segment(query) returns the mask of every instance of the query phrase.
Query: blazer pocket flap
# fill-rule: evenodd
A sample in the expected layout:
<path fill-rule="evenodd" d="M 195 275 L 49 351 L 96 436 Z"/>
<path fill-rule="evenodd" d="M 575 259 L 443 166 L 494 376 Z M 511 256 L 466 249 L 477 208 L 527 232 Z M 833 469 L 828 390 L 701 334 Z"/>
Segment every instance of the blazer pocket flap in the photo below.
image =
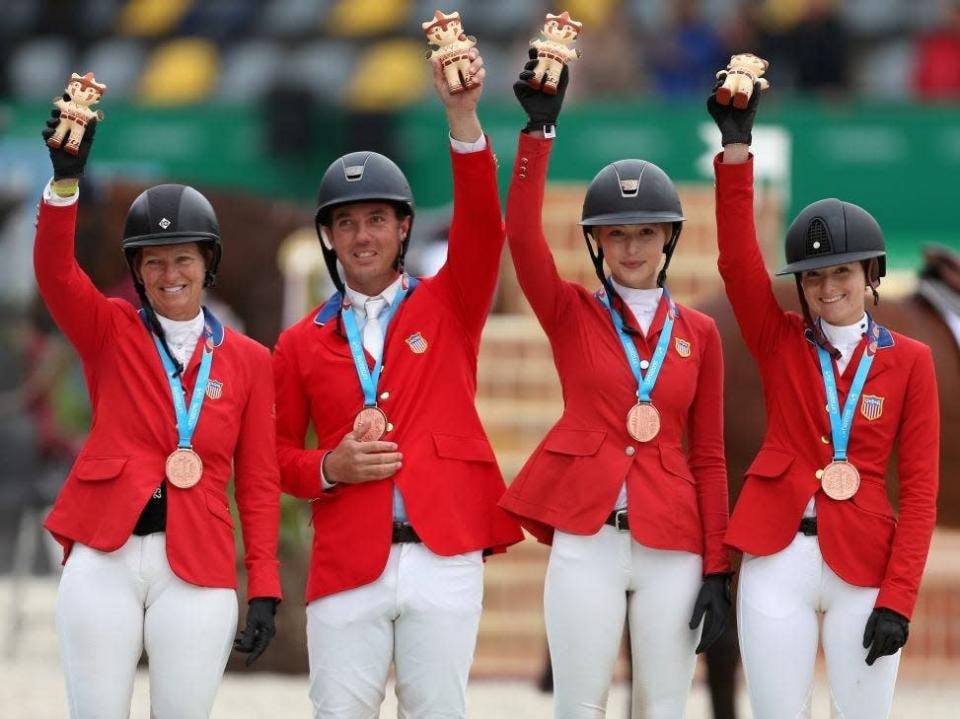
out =
<path fill-rule="evenodd" d="M 659 452 L 662 466 L 668 472 L 682 478 L 690 483 L 694 483 L 694 479 L 686 458 L 681 450 L 660 445 Z"/>
<path fill-rule="evenodd" d="M 209 491 L 204 492 L 207 507 L 210 513 L 224 521 L 231 527 L 233 526 L 233 520 L 225 497 L 219 494 Z"/>
<path fill-rule="evenodd" d="M 443 458 L 467 461 L 474 461 L 496 463 L 496 458 L 488 440 L 481 438 L 474 438 L 445 434 L 433 433 L 433 439 L 438 456 Z"/>
<path fill-rule="evenodd" d="M 87 457 L 79 459 L 75 468 L 75 474 L 78 479 L 85 481 L 100 481 L 115 478 L 121 473 L 127 461 L 127 457 Z"/>
<path fill-rule="evenodd" d="M 545 441 L 544 448 L 549 451 L 557 453 L 578 456 L 588 456 L 595 455 L 601 446 L 606 436 L 606 431 L 598 430 L 586 430 L 558 428 L 552 430 Z"/>
<path fill-rule="evenodd" d="M 784 474 L 793 462 L 796 456 L 786 451 L 770 448 L 762 448 L 746 472 L 747 475 L 752 475 L 771 478 L 775 478 Z"/>

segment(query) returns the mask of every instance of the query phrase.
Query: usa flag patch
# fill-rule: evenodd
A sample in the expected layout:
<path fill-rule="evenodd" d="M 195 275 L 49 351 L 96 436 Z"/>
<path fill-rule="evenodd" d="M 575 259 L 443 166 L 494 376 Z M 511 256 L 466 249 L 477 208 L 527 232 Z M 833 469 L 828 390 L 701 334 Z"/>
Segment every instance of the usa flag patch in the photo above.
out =
<path fill-rule="evenodd" d="M 417 354 L 424 354 L 428 348 L 428 344 L 422 334 L 418 332 L 405 339 L 405 341 L 413 352 Z"/>
<path fill-rule="evenodd" d="M 863 395 L 860 410 L 861 415 L 871 422 L 881 417 L 883 409 L 884 398 L 879 396 L 869 395 Z"/>
<path fill-rule="evenodd" d="M 675 338 L 675 348 L 677 352 L 680 356 L 685 358 L 690 356 L 691 352 L 691 343 L 685 339 L 679 338 Z"/>
<path fill-rule="evenodd" d="M 212 379 L 207 381 L 206 396 L 212 400 L 217 400 L 222 396 L 223 386 L 222 382 Z"/>

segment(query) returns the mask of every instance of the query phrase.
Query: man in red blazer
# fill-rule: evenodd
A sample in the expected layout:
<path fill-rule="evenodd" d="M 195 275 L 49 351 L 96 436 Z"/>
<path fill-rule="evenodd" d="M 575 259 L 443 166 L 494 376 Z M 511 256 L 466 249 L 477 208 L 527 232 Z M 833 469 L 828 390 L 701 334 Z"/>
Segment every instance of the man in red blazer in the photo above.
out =
<path fill-rule="evenodd" d="M 465 691 L 481 610 L 483 552 L 499 551 L 523 538 L 519 526 L 495 505 L 504 491 L 503 480 L 474 406 L 478 342 L 493 296 L 504 237 L 496 181 L 496 163 L 475 112 L 485 74 L 481 57 L 470 50 L 477 88 L 450 95 L 437 62 L 433 68 L 435 89 L 446 109 L 452 146 L 454 209 L 447 263 L 435 277 L 417 280 L 403 273 L 403 260 L 414 212 L 410 187 L 396 164 L 374 152 L 353 152 L 332 163 L 321 181 L 316 225 L 337 293 L 280 336 L 273 358 L 277 392 L 278 450 L 284 492 L 312 501 L 313 547 L 306 597 L 312 699 L 315 718 L 346 719 L 375 716 L 383 699 L 389 668 L 394 663 L 401 714 L 411 717 L 465 716 Z M 312 422 L 319 448 L 305 448 L 305 435 Z"/>

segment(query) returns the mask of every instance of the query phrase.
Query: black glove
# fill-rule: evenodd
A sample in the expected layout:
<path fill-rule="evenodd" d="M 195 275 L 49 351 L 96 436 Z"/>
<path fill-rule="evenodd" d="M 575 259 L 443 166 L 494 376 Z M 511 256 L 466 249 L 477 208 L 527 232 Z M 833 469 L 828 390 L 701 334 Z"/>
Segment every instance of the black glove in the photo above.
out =
<path fill-rule="evenodd" d="M 83 177 L 85 167 L 96 132 L 97 120 L 92 118 L 86 127 L 84 135 L 79 146 L 77 155 L 73 155 L 66 151 L 63 146 L 56 149 L 48 147 L 49 152 L 54 171 L 54 180 Z M 44 144 L 53 135 L 59 123 L 60 111 L 57 107 L 51 111 L 51 116 L 46 122 L 46 126 L 42 133 Z M 64 94 L 63 99 L 70 100 L 69 95 Z"/>
<path fill-rule="evenodd" d="M 894 654 L 905 645 L 909 634 L 909 620 L 893 610 L 882 608 L 875 608 L 868 619 L 866 625 L 863 640 L 863 648 L 870 648 L 866 658 L 866 664 L 872 666 L 878 657 Z"/>
<path fill-rule="evenodd" d="M 727 74 L 721 74 L 707 100 L 707 108 L 721 132 L 723 146 L 734 143 L 751 144 L 752 140 L 752 129 L 761 93 L 760 84 L 755 82 L 753 92 L 746 108 L 738 109 L 732 104 L 724 106 L 718 103 L 715 96 L 717 90 L 722 84 Z"/>
<path fill-rule="evenodd" d="M 555 126 L 560 112 L 569 78 L 568 67 L 564 65 L 559 78 L 556 95 L 550 95 L 529 86 L 526 82 L 533 76 L 537 61 L 537 51 L 530 47 L 529 58 L 513 87 L 515 95 L 528 116 L 528 124 L 524 127 L 523 132 L 543 131 L 545 127 Z"/>
<path fill-rule="evenodd" d="M 703 630 L 700 641 L 696 649 L 697 654 L 703 653 L 722 635 L 728 623 L 731 607 L 730 581 L 732 576 L 728 574 L 713 574 L 705 577 L 696 600 L 689 628 L 694 631 L 704 620 Z"/>
<path fill-rule="evenodd" d="M 275 618 L 276 610 L 279 600 L 272 598 L 254 598 L 249 601 L 245 627 L 241 635 L 236 638 L 234 644 L 234 649 L 240 652 L 250 653 L 245 663 L 248 667 L 265 651 L 276 632 L 275 625 Z"/>

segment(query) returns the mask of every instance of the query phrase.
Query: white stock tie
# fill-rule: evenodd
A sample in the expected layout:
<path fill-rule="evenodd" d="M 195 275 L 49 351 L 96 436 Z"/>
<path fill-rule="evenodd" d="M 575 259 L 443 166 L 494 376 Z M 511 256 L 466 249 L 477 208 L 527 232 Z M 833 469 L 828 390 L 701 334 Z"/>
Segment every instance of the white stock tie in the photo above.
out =
<path fill-rule="evenodd" d="M 380 359 L 383 348 L 384 338 L 378 316 L 386 305 L 386 300 L 381 296 L 366 299 L 365 304 L 366 321 L 363 330 L 362 336 L 364 349 L 376 360 Z"/>

